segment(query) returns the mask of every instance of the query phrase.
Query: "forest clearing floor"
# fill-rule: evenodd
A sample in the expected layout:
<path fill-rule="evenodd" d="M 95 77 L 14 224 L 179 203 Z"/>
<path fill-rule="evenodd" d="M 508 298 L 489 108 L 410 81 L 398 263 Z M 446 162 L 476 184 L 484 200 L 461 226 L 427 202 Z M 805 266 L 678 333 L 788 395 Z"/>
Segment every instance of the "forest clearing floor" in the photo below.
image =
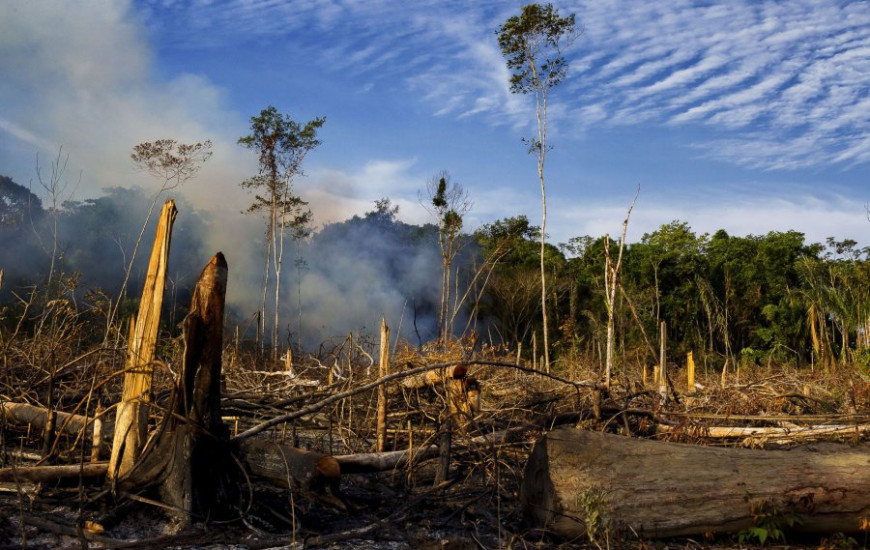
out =
<path fill-rule="evenodd" d="M 388 386 L 387 451 L 411 450 L 415 459 L 375 471 L 342 474 L 337 492 L 308 487 L 288 490 L 252 476 L 246 478 L 236 519 L 224 522 L 198 520 L 180 530 L 151 493 L 112 495 L 101 478 L 3 482 L 0 486 L 0 548 L 192 548 L 253 550 L 265 548 L 388 549 L 606 549 L 746 548 L 759 541 L 746 533 L 655 541 L 611 535 L 605 525 L 586 540 L 563 541 L 525 525 L 519 493 L 525 462 L 536 438 L 557 425 L 700 445 L 776 448 L 826 439 L 851 444 L 869 440 L 862 426 L 870 422 L 870 384 L 863 374 L 834 366 L 826 369 L 756 366 L 726 373 L 700 368 L 693 391 L 688 393 L 685 368 L 670 370 L 668 398 L 664 401 L 641 366 L 621 368 L 608 390 L 600 381 L 598 368 L 580 367 L 581 360 L 554 365 L 551 376 L 517 364 L 502 350 L 456 346 L 446 350 L 397 350 L 390 363 L 394 372 L 431 365 L 438 378 L 414 384 L 399 379 Z M 303 407 L 311 413 L 271 426 L 253 437 L 284 443 L 329 456 L 358 456 L 372 453 L 375 445 L 377 388 L 360 389 L 376 380 L 377 367 L 363 344 L 345 341 L 318 355 L 298 359 L 289 372 L 282 361 L 266 366 L 229 348 L 225 354 L 224 419 L 233 436 Z M 105 353 L 88 356 L 52 379 L 55 408 L 78 414 L 117 402 L 121 386 L 114 381 L 93 392 L 94 380 L 109 380 L 108 371 L 121 360 Z M 90 437 L 59 433 L 50 454 L 43 453 L 43 431 L 8 420 L 2 425 L 4 470 L 41 463 L 78 464 L 90 456 Z M 480 386 L 480 401 L 471 418 L 460 419 L 453 425 L 447 475 L 439 470 L 440 452 L 413 454 L 443 444 L 448 415 L 451 397 L 446 384 L 458 364 L 468 368 L 462 379 L 473 377 Z M 44 407 L 47 377 L 34 374 L 32 363 L 9 361 L 5 373 L 3 402 L 25 402 Z M 808 538 L 787 532 L 768 541 L 767 548 L 867 549 L 867 530 L 863 539 L 836 535 Z M 152 428 L 160 425 L 174 370 L 170 360 L 155 378 Z M 750 432 L 715 435 L 715 428 L 755 428 Z M 813 433 L 809 427 L 840 426 L 835 432 Z"/>

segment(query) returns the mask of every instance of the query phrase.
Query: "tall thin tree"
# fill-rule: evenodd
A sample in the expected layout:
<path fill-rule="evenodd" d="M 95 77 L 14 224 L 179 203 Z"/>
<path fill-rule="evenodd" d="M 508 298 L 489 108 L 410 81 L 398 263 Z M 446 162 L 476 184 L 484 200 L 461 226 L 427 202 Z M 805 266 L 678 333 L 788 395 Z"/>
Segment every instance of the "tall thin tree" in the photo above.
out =
<path fill-rule="evenodd" d="M 248 209 L 248 213 L 265 211 L 266 215 L 265 248 L 263 278 L 262 308 L 260 318 L 260 331 L 265 339 L 270 268 L 275 275 L 271 353 L 272 359 L 276 361 L 278 354 L 278 332 L 280 324 L 280 279 L 283 262 L 285 230 L 290 229 L 293 237 L 300 237 L 304 235 L 311 218 L 307 203 L 294 193 L 292 185 L 296 177 L 303 175 L 302 163 L 308 152 L 320 145 L 316 132 L 325 124 L 325 118 L 319 117 L 302 124 L 295 121 L 287 114 L 280 114 L 274 106 L 270 106 L 251 118 L 251 134 L 238 139 L 238 144 L 257 152 L 259 156 L 259 173 L 241 183 L 243 187 L 255 190 L 255 200 Z"/>
<path fill-rule="evenodd" d="M 536 154 L 537 168 L 542 200 L 541 249 L 540 253 L 541 297 L 545 368 L 549 370 L 549 353 L 545 256 L 547 207 L 544 171 L 547 152 L 549 148 L 547 141 L 547 116 L 548 96 L 550 89 L 560 83 L 567 73 L 568 63 L 562 52 L 563 47 L 571 41 L 575 34 L 575 16 L 560 17 L 557 10 L 549 3 L 544 6 L 534 3 L 522 7 L 520 15 L 511 17 L 496 31 L 500 48 L 512 73 L 510 80 L 510 88 L 513 93 L 533 94 L 535 98 L 537 129 L 536 137 L 524 140 L 530 153 Z"/>
<path fill-rule="evenodd" d="M 609 389 L 611 381 L 613 364 L 614 332 L 614 323 L 616 312 L 616 292 L 619 287 L 619 274 L 622 263 L 628 225 L 630 217 L 640 191 L 639 187 L 623 221 L 622 232 L 619 241 L 617 258 L 615 264 L 610 253 L 610 235 L 605 235 L 604 242 L 605 264 L 605 302 L 608 318 L 607 322 L 606 345 L 605 378 L 605 384 Z"/>
<path fill-rule="evenodd" d="M 452 336 L 452 322 L 456 312 L 450 312 L 451 284 L 451 272 L 454 261 L 461 247 L 461 233 L 464 215 L 471 209 L 471 203 L 467 191 L 459 184 L 451 179 L 450 175 L 445 169 L 426 183 L 426 201 L 420 201 L 437 218 L 438 238 L 442 266 L 441 299 L 439 315 L 439 341 L 444 345 Z"/>

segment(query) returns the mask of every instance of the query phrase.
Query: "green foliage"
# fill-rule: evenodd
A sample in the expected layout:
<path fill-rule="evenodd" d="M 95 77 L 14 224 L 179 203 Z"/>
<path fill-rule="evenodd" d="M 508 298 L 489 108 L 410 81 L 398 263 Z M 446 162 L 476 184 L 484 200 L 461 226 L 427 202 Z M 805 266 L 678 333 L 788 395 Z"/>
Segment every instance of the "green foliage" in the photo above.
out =
<path fill-rule="evenodd" d="M 279 212 L 293 213 L 289 216 L 281 216 L 280 222 L 285 227 L 298 228 L 307 224 L 311 216 L 310 212 L 303 208 L 308 203 L 292 193 L 291 184 L 293 178 L 302 174 L 301 166 L 306 154 L 321 144 L 317 137 L 317 132 L 325 122 L 325 117 L 314 118 L 303 125 L 295 121 L 287 114 L 280 114 L 273 105 L 261 111 L 259 115 L 251 117 L 251 134 L 238 139 L 239 144 L 258 153 L 259 157 L 259 174 L 242 182 L 243 187 L 255 190 L 265 189 L 265 195 L 255 193 L 255 199 L 247 212 L 267 210 L 274 216 Z"/>
<path fill-rule="evenodd" d="M 870 376 L 870 348 L 861 348 L 855 352 L 854 357 L 855 362 L 858 367 L 862 373 L 866 376 Z"/>
<path fill-rule="evenodd" d="M 577 498 L 578 505 L 583 515 L 582 519 L 585 527 L 588 540 L 598 548 L 609 547 L 609 541 L 611 529 L 611 520 L 608 508 L 607 493 L 603 489 L 597 488 L 591 488 L 582 492 Z"/>
<path fill-rule="evenodd" d="M 786 530 L 804 522 L 794 511 L 792 506 L 777 507 L 767 501 L 759 503 L 753 503 L 750 507 L 750 513 L 752 517 L 752 525 L 738 533 L 738 543 L 756 543 L 763 546 L 768 542 L 785 542 Z"/>
<path fill-rule="evenodd" d="M 830 536 L 822 539 L 818 547 L 818 550 L 858 550 L 860 546 L 857 540 L 842 533 L 835 533 Z"/>
<path fill-rule="evenodd" d="M 435 208 L 440 210 L 447 207 L 448 203 L 446 197 L 447 184 L 447 180 L 445 176 L 442 176 L 438 181 L 437 189 L 435 194 L 432 199 L 432 203 Z"/>
<path fill-rule="evenodd" d="M 557 85 L 564 77 L 567 71 L 567 62 L 562 54 L 562 45 L 573 37 L 575 26 L 575 16 L 560 17 L 557 10 L 549 3 L 543 6 L 533 3 L 522 7 L 521 14 L 508 19 L 497 32 L 499 45 L 512 73 L 510 80 L 512 92 L 526 94 Z"/>
<path fill-rule="evenodd" d="M 747 347 L 740 350 L 740 364 L 745 367 L 750 367 L 755 366 L 759 364 L 762 356 L 762 353 L 757 350 L 750 347 Z"/>
<path fill-rule="evenodd" d="M 41 200 L 27 188 L 14 182 L 10 177 L 0 176 L 0 226 L 17 226 L 32 217 L 37 219 L 43 213 Z"/>

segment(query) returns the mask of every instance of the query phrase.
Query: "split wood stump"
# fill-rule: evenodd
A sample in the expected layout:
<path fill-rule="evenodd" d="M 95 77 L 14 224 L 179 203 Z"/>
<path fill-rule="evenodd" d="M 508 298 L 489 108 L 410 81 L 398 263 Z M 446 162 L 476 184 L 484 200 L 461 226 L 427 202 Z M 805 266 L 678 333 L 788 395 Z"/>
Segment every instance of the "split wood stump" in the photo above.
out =
<path fill-rule="evenodd" d="M 219 251 L 204 269 L 195 287 L 190 312 L 184 322 L 184 350 L 182 370 L 176 383 L 172 412 L 161 427 L 159 433 L 151 438 L 140 459 L 127 476 L 119 481 L 120 488 L 128 492 L 156 489 L 160 501 L 177 511 L 178 519 L 185 522 L 193 518 L 219 519 L 231 517 L 233 505 L 237 504 L 237 481 L 233 474 L 238 471 L 230 450 L 229 431 L 222 421 L 220 383 L 224 306 L 228 269 L 223 255 Z"/>
<path fill-rule="evenodd" d="M 130 336 L 121 401 L 118 405 L 108 475 L 113 482 L 129 473 L 138 459 L 146 442 L 148 419 L 148 412 L 153 374 L 153 366 L 169 257 L 172 227 L 178 211 L 173 200 L 168 200 L 164 205 L 159 218 L 151 256 L 137 316 L 131 321 Z"/>
<path fill-rule="evenodd" d="M 605 518 L 612 533 L 632 534 L 645 538 L 687 536 L 738 531 L 750 527 L 761 509 L 799 520 L 794 530 L 819 533 L 856 532 L 870 515 L 870 445 L 853 446 L 824 442 L 787 450 L 759 450 L 697 446 L 638 439 L 560 427 L 537 441 L 526 466 L 520 497 L 528 520 L 537 527 L 547 529 L 566 539 L 586 539 L 588 518 Z"/>

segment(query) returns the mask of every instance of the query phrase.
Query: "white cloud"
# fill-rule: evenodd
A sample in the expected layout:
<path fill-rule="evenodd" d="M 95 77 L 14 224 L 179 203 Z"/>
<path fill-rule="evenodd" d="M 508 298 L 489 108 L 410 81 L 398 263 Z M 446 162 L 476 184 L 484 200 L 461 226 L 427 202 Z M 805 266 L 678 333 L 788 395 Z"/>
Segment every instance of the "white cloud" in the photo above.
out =
<path fill-rule="evenodd" d="M 800 191 L 791 198 L 747 196 L 743 198 L 728 197 L 724 202 L 714 193 L 700 193 L 693 199 L 666 196 L 642 189 L 629 223 L 628 242 L 638 242 L 644 234 L 654 232 L 663 224 L 675 220 L 687 222 L 697 235 L 725 229 L 733 236 L 763 235 L 772 231 L 781 232 L 798 230 L 804 233 L 806 243 L 824 243 L 827 237 L 853 238 L 865 245 L 868 222 L 862 205 L 836 193 L 823 197 Z M 552 235 L 552 242 L 565 242 L 575 236 L 601 236 L 608 233 L 612 236 L 619 236 L 631 197 L 626 195 L 612 200 L 589 202 L 571 201 L 553 209 L 554 224 L 561 229 Z"/>
<path fill-rule="evenodd" d="M 326 74 L 355 74 L 359 90 L 410 89 L 431 114 L 479 121 L 524 133 L 534 121 L 530 99 L 509 92 L 507 71 L 493 32 L 517 7 L 504 3 L 455 3 L 431 0 L 398 10 L 394 2 L 353 0 L 286 1 L 223 0 L 167 3 L 83 0 L 79 2 L 0 2 L 0 121 L 0 162 L 9 165 L 25 146 L 50 158 L 61 144 L 83 176 L 82 193 L 95 193 L 101 186 L 150 182 L 131 169 L 127 159 L 133 143 L 169 136 L 186 141 L 214 139 L 216 153 L 197 180 L 184 187 L 199 205 L 238 212 L 250 201 L 237 184 L 254 170 L 255 157 L 234 143 L 247 130 L 244 117 L 228 108 L 227 93 L 205 77 L 185 73 L 167 80 L 154 69 L 152 36 L 170 37 L 191 48 L 228 41 L 241 49 L 252 43 L 287 43 Z M 688 0 L 661 2 L 569 0 L 559 4 L 563 13 L 576 12 L 585 34 L 571 46 L 571 73 L 551 97 L 553 129 L 583 137 L 602 127 L 661 126 L 691 128 L 697 154 L 753 169 L 788 170 L 831 165 L 852 166 L 870 161 L 870 13 L 865 2 L 737 0 L 709 5 Z M 427 221 L 415 195 L 428 175 L 415 173 L 415 160 L 364 161 L 345 171 L 316 166 L 297 184 L 321 224 L 370 210 L 374 200 L 387 195 L 400 205 L 403 220 Z M 560 196 L 550 227 L 552 233 L 616 231 L 629 200 L 574 211 Z M 474 214 L 481 223 L 521 212 L 537 213 L 539 198 L 533 191 L 479 190 Z M 668 218 L 665 200 L 645 208 L 643 193 L 635 215 L 641 221 L 644 211 Z M 729 211 L 729 223 L 750 223 L 740 214 L 752 206 L 740 203 Z M 821 214 L 791 219 L 794 227 L 822 223 Z M 797 199 L 777 210 L 785 221 L 788 209 L 816 208 Z M 21 174 L 32 174 L 32 154 L 22 163 Z M 832 212 L 846 212 L 845 204 L 836 203 Z M 706 209 L 686 209 L 695 217 Z M 377 158 L 393 158 L 388 150 Z"/>
<path fill-rule="evenodd" d="M 389 198 L 393 204 L 399 206 L 399 219 L 411 223 L 426 223 L 428 215 L 419 203 L 418 192 L 423 186 L 426 178 L 413 171 L 417 159 L 404 159 L 400 160 L 375 160 L 367 162 L 353 171 L 348 172 L 335 169 L 324 169 L 314 170 L 306 177 L 297 181 L 296 186 L 298 194 L 308 201 L 313 214 L 315 226 L 320 227 L 326 224 L 345 220 L 355 215 L 361 215 L 374 209 L 374 202 L 382 198 Z"/>
<path fill-rule="evenodd" d="M 870 132 L 870 120 L 864 107 L 855 105 L 855 97 L 866 97 L 870 88 L 870 56 L 861 53 L 870 46 L 870 12 L 862 2 L 829 3 L 809 2 L 780 3 L 771 1 L 718 3 L 710 7 L 681 2 L 649 4 L 626 1 L 600 3 L 577 2 L 587 32 L 577 53 L 582 71 L 569 86 L 589 104 L 616 114 L 601 123 L 615 125 L 632 125 L 662 121 L 678 125 L 702 123 L 723 134 L 703 149 L 726 136 L 735 143 L 747 138 L 742 155 L 729 157 L 728 161 L 751 167 L 781 168 L 802 166 L 808 163 L 834 164 L 856 155 L 865 162 L 870 159 L 852 148 L 851 134 Z M 752 153 L 759 131 L 782 145 L 779 159 Z M 734 129 L 751 130 L 738 135 L 731 133 Z M 816 145 L 826 143 L 821 152 Z"/>

